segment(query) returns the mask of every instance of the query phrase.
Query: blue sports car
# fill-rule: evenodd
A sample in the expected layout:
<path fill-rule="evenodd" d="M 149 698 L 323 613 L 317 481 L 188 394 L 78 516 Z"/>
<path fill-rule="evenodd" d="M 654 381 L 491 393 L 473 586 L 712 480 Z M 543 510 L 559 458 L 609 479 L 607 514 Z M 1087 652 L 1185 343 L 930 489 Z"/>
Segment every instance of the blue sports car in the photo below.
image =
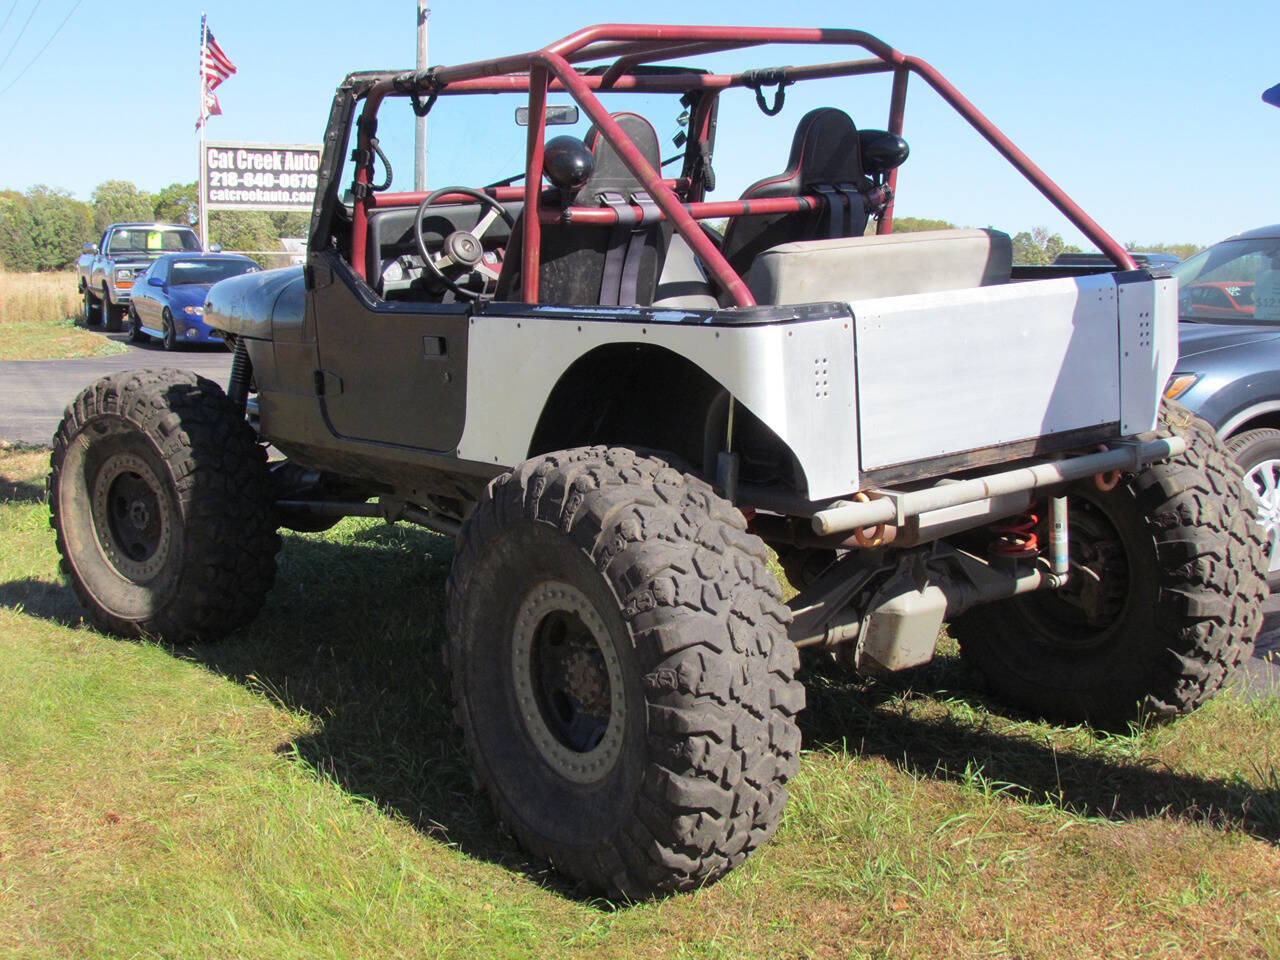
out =
<path fill-rule="evenodd" d="M 203 309 L 207 293 L 212 285 L 221 280 L 260 269 L 252 259 L 238 254 L 169 254 L 160 257 L 134 282 L 129 310 L 129 335 L 132 342 L 143 342 L 152 337 L 160 338 L 166 350 L 174 350 L 181 344 L 220 342 L 220 336 L 203 323 Z"/>

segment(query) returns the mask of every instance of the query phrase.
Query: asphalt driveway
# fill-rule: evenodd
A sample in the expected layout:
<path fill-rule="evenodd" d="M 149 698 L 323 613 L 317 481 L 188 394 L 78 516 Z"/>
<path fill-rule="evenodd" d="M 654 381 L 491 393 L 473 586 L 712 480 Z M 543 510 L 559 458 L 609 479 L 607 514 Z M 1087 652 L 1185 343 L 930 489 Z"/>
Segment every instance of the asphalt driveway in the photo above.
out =
<path fill-rule="evenodd" d="M 225 385 L 229 375 L 231 354 L 221 346 L 203 347 L 171 352 L 165 352 L 160 344 L 154 342 L 143 345 L 128 345 L 128 352 L 114 356 L 61 360 L 0 362 L 0 441 L 49 445 L 65 407 L 81 389 L 102 376 L 126 370 L 153 367 L 177 367 L 191 370 Z M 127 333 L 101 334 L 113 340 L 127 343 Z"/>
<path fill-rule="evenodd" d="M 142 345 L 129 344 L 127 353 L 109 357 L 62 360 L 0 362 L 0 441 L 34 444 L 49 444 L 67 403 L 85 386 L 101 376 L 125 370 L 152 367 L 178 367 L 192 370 L 225 385 L 229 374 L 231 354 L 221 347 L 202 348 L 167 353 L 155 342 Z M 1236 681 L 1251 696 L 1280 696 L 1280 592 L 1265 604 L 1266 617 L 1258 639 L 1255 655 Z M 121 342 L 127 342 L 127 334 L 102 334 Z"/>

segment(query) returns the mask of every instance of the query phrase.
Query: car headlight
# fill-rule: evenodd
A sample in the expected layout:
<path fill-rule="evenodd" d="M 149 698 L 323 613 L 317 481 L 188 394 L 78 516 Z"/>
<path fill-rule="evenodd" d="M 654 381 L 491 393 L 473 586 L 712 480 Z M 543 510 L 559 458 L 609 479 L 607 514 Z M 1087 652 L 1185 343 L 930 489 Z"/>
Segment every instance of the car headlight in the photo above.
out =
<path fill-rule="evenodd" d="M 115 272 L 116 280 L 128 282 L 134 280 L 134 271 L 130 269 L 120 269 Z"/>
<path fill-rule="evenodd" d="M 190 305 L 183 308 L 184 313 L 202 318 L 203 312 L 203 306 L 194 306 Z"/>
<path fill-rule="evenodd" d="M 1174 372 L 1170 378 L 1164 392 L 1164 398 L 1171 400 L 1176 400 L 1191 388 L 1200 378 L 1199 374 Z"/>

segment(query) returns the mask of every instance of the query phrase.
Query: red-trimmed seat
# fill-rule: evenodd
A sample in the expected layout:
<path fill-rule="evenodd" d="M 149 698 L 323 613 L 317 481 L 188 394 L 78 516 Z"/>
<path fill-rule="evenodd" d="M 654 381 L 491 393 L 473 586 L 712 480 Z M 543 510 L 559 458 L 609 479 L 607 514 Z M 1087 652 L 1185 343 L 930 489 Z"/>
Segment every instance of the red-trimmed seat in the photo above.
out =
<path fill-rule="evenodd" d="M 839 108 L 824 107 L 807 112 L 797 126 L 785 172 L 752 183 L 742 195 L 741 200 L 816 195 L 828 201 L 812 210 L 768 215 L 743 215 L 729 220 L 722 249 L 726 258 L 739 274 L 745 274 L 758 254 L 774 246 L 794 241 L 862 235 L 868 219 L 860 195 L 872 186 L 862 167 L 858 132 L 851 118 Z"/>

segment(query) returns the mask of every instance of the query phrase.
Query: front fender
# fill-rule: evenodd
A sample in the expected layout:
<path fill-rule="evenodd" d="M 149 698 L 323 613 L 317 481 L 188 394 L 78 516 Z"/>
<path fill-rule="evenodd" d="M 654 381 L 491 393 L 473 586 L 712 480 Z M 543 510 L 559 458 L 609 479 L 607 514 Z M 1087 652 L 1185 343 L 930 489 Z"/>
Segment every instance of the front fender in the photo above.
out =
<path fill-rule="evenodd" d="M 235 336 L 261 340 L 272 340 L 280 326 L 300 327 L 304 321 L 305 303 L 302 267 L 289 267 L 280 269 L 244 274 L 218 282 L 211 287 L 206 297 L 203 318 L 207 326 Z"/>

